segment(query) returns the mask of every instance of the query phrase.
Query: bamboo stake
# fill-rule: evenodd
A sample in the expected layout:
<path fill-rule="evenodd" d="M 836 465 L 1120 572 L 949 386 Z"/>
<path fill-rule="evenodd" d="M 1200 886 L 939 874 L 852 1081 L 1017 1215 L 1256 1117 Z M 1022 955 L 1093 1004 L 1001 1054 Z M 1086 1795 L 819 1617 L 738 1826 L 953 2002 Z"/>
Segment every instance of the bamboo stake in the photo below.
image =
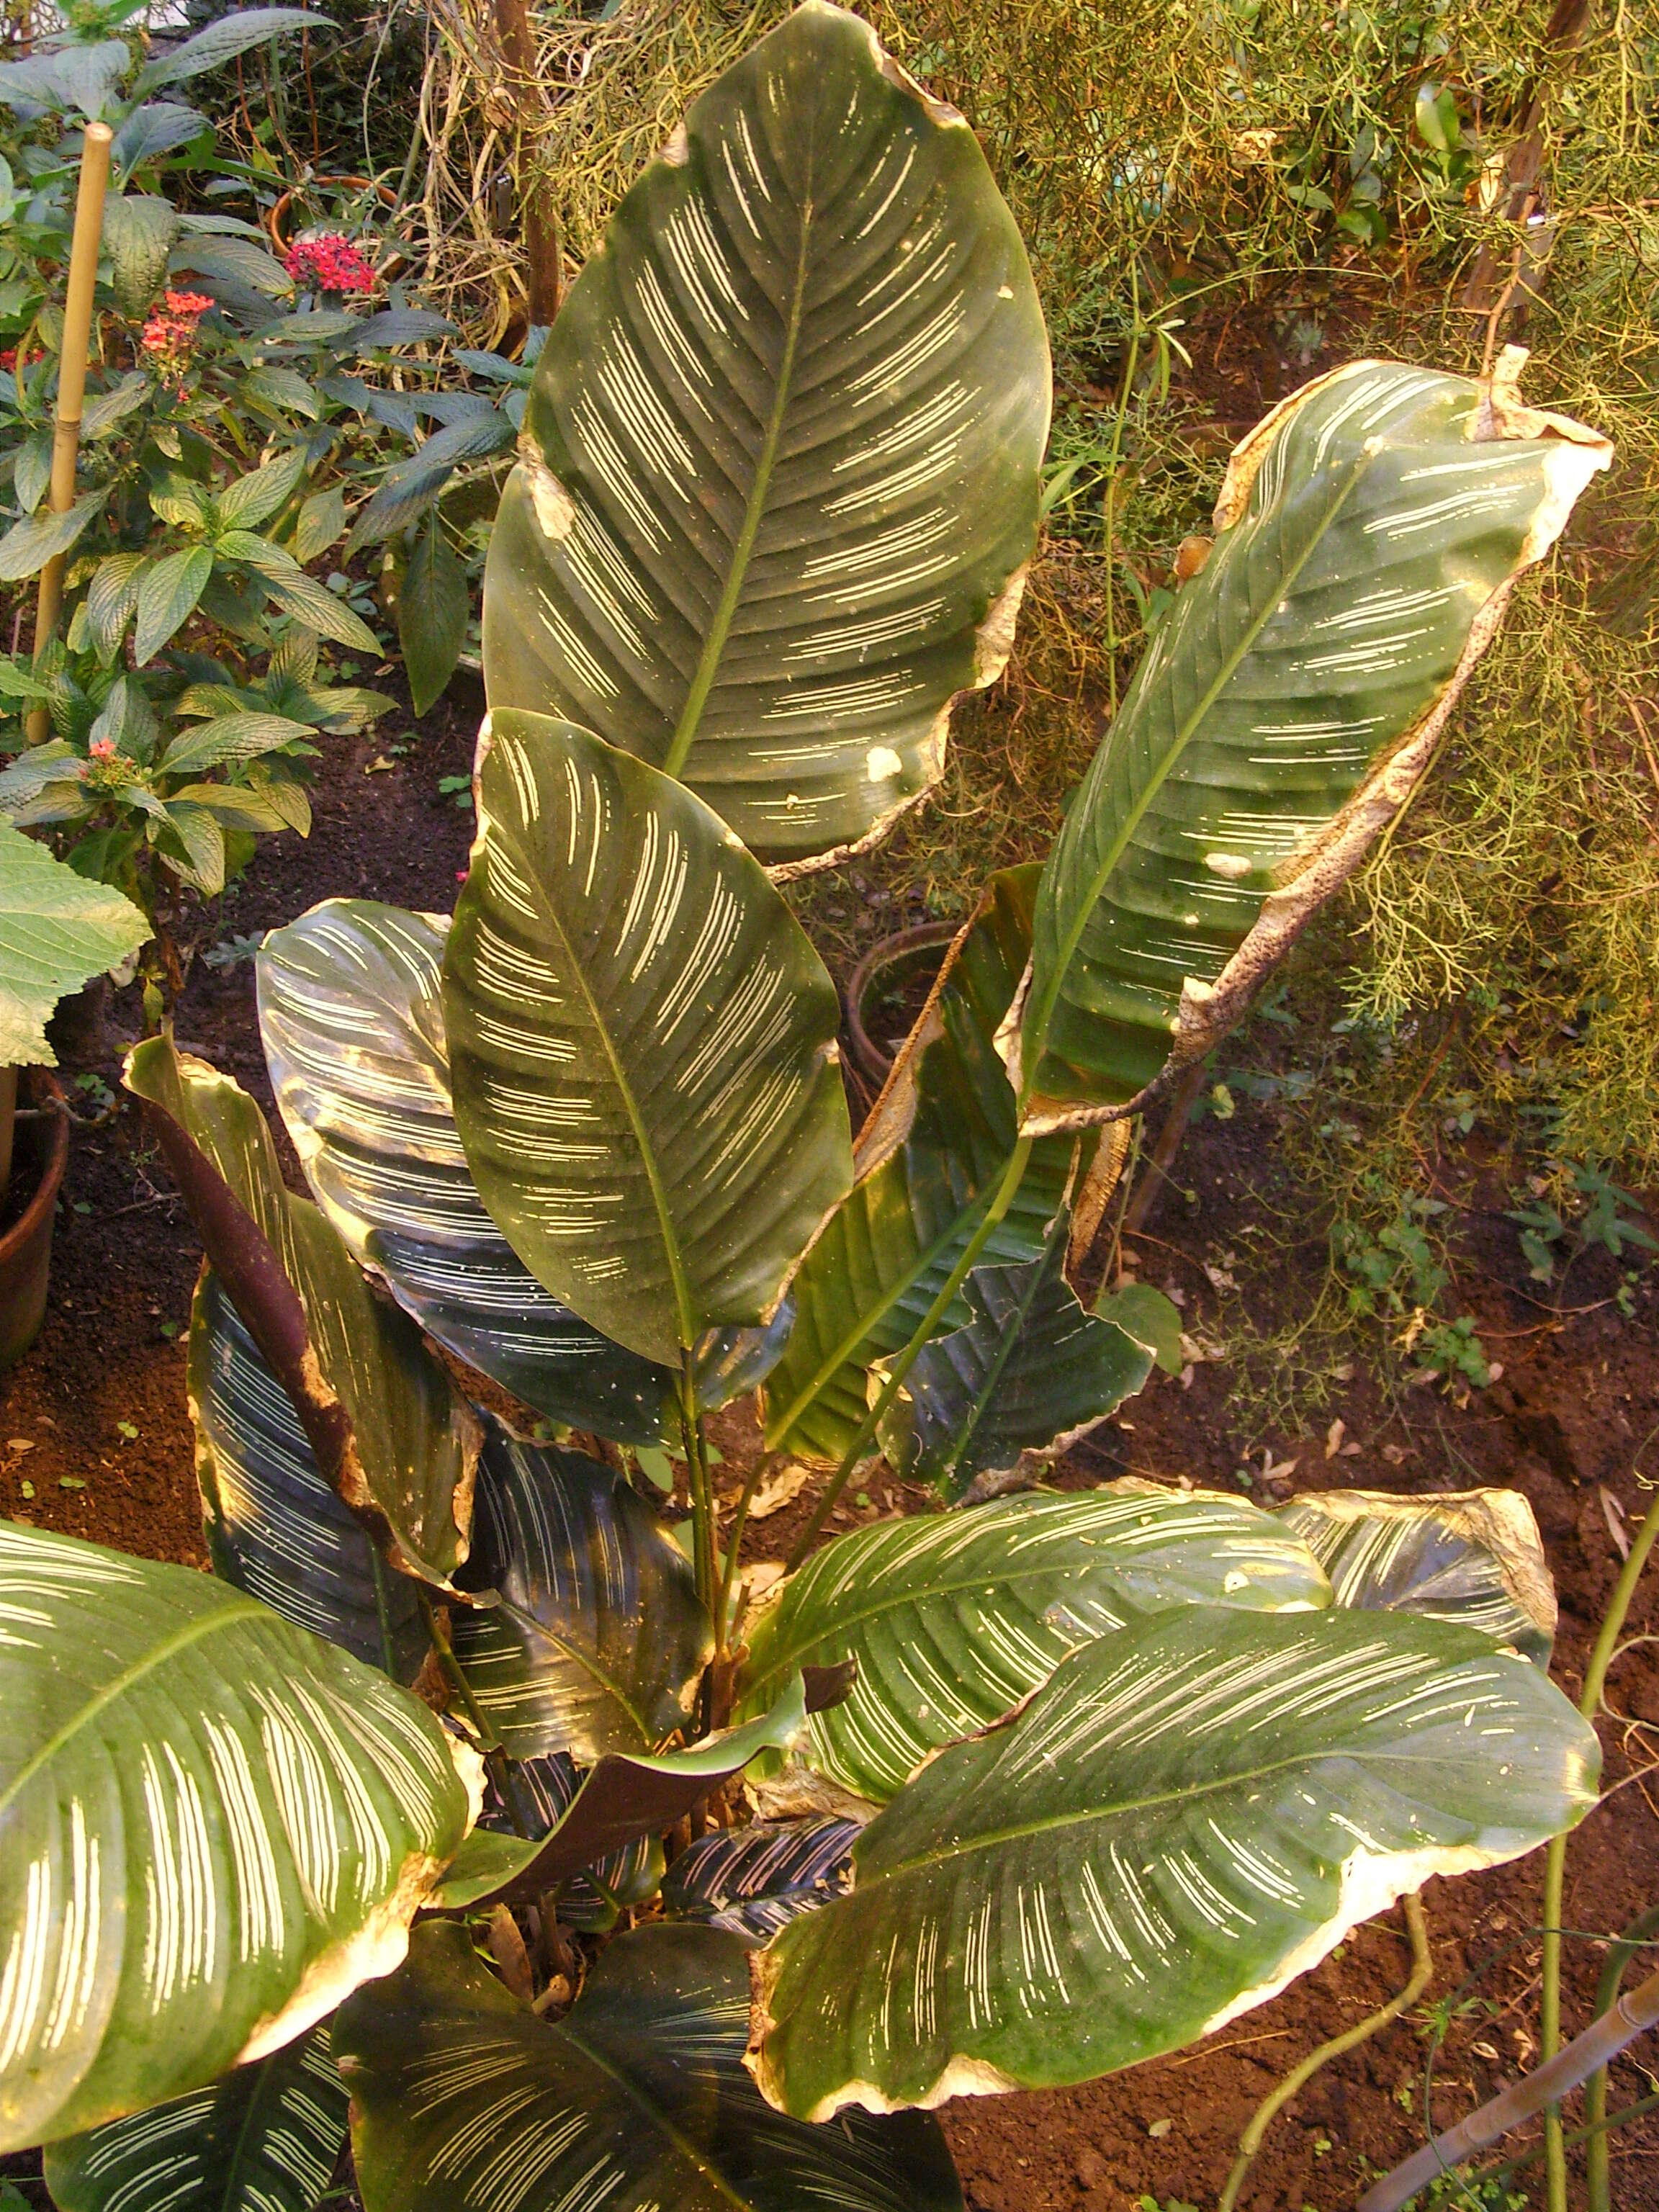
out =
<path fill-rule="evenodd" d="M 64 514 L 73 506 L 88 356 L 93 322 L 94 287 L 113 133 L 108 125 L 94 121 L 85 129 L 68 275 L 48 502 L 52 514 Z M 60 611 L 67 555 L 59 553 L 47 562 L 40 576 L 33 647 L 36 659 L 55 630 Z M 46 708 L 38 706 L 27 719 L 26 737 L 31 745 L 45 741 L 49 731 Z"/>

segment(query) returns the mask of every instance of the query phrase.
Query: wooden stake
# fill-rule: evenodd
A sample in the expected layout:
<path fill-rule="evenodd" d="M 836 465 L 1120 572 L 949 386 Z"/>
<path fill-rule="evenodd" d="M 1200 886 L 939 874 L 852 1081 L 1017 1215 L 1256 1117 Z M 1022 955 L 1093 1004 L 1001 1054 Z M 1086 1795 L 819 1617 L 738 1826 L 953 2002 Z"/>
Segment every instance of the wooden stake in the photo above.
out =
<path fill-rule="evenodd" d="M 65 301 L 48 504 L 51 513 L 64 514 L 74 505 L 79 440 L 104 204 L 109 173 L 112 132 L 107 125 L 94 122 L 85 127 Z M 33 647 L 36 659 L 55 630 L 60 611 L 67 555 L 58 554 L 47 562 L 40 576 Z M 30 745 L 45 741 L 50 726 L 47 709 L 38 706 L 27 719 L 26 735 Z"/>

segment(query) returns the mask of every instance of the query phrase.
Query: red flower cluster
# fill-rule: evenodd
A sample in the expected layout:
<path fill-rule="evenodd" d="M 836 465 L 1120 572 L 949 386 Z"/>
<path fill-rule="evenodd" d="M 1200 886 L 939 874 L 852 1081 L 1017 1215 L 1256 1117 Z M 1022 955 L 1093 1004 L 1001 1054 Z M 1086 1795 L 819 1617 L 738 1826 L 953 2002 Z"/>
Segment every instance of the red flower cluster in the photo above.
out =
<path fill-rule="evenodd" d="M 296 240 L 285 256 L 285 270 L 297 284 L 307 285 L 325 293 L 364 295 L 373 290 L 375 281 L 373 267 L 357 246 L 340 234 L 325 234 Z"/>
<path fill-rule="evenodd" d="M 0 372 L 15 374 L 21 364 L 17 349 L 9 348 L 0 351 Z M 42 352 L 36 350 L 25 350 L 21 356 L 21 365 L 26 368 L 40 362 L 43 357 Z"/>
<path fill-rule="evenodd" d="M 164 295 L 164 311 L 155 311 L 145 323 L 140 339 L 141 349 L 164 379 L 182 375 L 192 351 L 201 316 L 215 304 L 209 295 L 167 291 Z"/>

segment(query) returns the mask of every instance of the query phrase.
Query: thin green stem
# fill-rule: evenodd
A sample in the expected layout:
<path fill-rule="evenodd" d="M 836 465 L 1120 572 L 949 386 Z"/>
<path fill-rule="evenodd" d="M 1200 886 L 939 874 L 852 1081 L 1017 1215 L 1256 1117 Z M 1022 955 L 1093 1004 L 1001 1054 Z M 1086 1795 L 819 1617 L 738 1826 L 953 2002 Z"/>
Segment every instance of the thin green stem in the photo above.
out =
<path fill-rule="evenodd" d="M 719 1617 L 723 1623 L 729 1616 L 741 1545 L 752 1500 L 766 1471 L 775 1464 L 780 1455 L 774 1453 L 757 1456 L 746 1478 L 734 1511 L 732 1522 L 727 1534 L 726 1559 L 720 1580 L 718 1605 Z"/>
<path fill-rule="evenodd" d="M 1141 332 L 1137 260 L 1131 257 L 1133 325 L 1129 349 L 1116 409 L 1108 459 L 1103 507 L 1108 572 L 1105 609 L 1106 643 L 1109 713 L 1115 717 L 1118 702 L 1116 662 L 1115 512 L 1115 482 L 1120 465 L 1122 436 L 1137 368 Z"/>
<path fill-rule="evenodd" d="M 1611 2212 L 1609 2158 L 1607 2139 L 1607 2071 L 1601 2068 L 1586 2082 L 1583 2106 L 1585 2126 L 1578 2135 L 1587 2140 L 1587 2186 L 1590 2212 Z M 1600 2018 L 1617 2000 L 1625 1971 L 1646 1939 L 1659 1934 L 1659 1906 L 1654 1906 L 1638 1917 L 1611 1948 L 1599 1978 L 1595 2002 L 1595 2016 Z"/>
<path fill-rule="evenodd" d="M 1233 2212 L 1239 2191 L 1274 2118 L 1309 2081 L 1330 2061 L 1370 2039 L 1419 2000 L 1432 1977 L 1432 1965 L 1425 1918 L 1419 1893 L 1406 1895 L 1403 1904 L 1413 1948 L 1413 1972 L 1405 1987 L 1370 2017 L 1319 2046 L 1280 2081 L 1258 2107 L 1246 2130 L 1218 2202 L 1218 2212 Z"/>
<path fill-rule="evenodd" d="M 694 1568 L 698 1597 L 714 1613 L 716 1656 L 725 1650 L 724 1615 L 716 1609 L 718 1600 L 714 1501 L 706 1450 L 698 1410 L 692 1352 L 683 1349 L 679 1390 L 679 1414 L 688 1470 L 688 1491 L 692 1510 Z"/>
<path fill-rule="evenodd" d="M 886 1382 L 821 1496 L 813 1514 L 789 1555 L 786 1567 L 792 1573 L 799 1566 L 825 1524 L 854 1470 L 868 1450 L 886 1413 L 919 1353 L 931 1336 L 1017 1195 L 1029 1160 L 1033 1139 L 1028 1135 L 1018 1139 L 987 1212 L 909 1340 L 893 1359 Z"/>
<path fill-rule="evenodd" d="M 532 1832 L 520 1806 L 508 1755 L 498 1734 L 486 1717 L 455 1655 L 447 1631 L 427 1589 L 416 1583 L 416 1596 L 431 1648 L 447 1684 L 459 1703 L 477 1735 L 487 1770 L 496 1785 L 516 1834 L 527 1840 Z"/>
<path fill-rule="evenodd" d="M 396 1674 L 394 1645 L 390 1614 L 390 1595 L 386 1567 L 378 1546 L 370 1540 L 371 1569 L 381 1652 L 383 1671 L 394 1679 Z"/>
<path fill-rule="evenodd" d="M 1604 1683 L 1648 1556 L 1659 1537 L 1659 1491 L 1656 1494 L 1616 1583 L 1589 1658 L 1577 1709 L 1593 1727 L 1601 1705 Z M 1561 2048 L 1560 1930 L 1563 1923 L 1566 1837 L 1553 1838 L 1547 1855 L 1543 1903 L 1543 1936 L 1540 2061 L 1546 2064 Z M 1567 2178 L 1561 2112 L 1558 2103 L 1547 2110 L 1545 2144 L 1549 2212 L 1567 2212 Z"/>

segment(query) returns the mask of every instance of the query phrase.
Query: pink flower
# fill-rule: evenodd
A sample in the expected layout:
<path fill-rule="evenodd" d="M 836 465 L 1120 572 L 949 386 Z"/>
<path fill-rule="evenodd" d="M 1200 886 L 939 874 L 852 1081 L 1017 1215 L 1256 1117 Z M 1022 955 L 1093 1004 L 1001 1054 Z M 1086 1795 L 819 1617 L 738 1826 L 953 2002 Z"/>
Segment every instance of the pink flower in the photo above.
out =
<path fill-rule="evenodd" d="M 297 284 L 307 285 L 327 294 L 368 294 L 374 289 L 375 278 L 372 264 L 357 246 L 340 234 L 322 234 L 296 240 L 289 249 L 283 264 L 287 272 Z"/>
<path fill-rule="evenodd" d="M 164 294 L 165 311 L 154 311 L 144 324 L 139 347 L 165 379 L 171 376 L 181 377 L 192 353 L 201 316 L 215 304 L 210 295 L 168 291 Z"/>
<path fill-rule="evenodd" d="M 117 748 L 115 741 L 112 738 L 106 737 L 92 740 L 89 746 L 89 757 L 94 762 L 101 763 L 112 761 L 117 757 Z"/>

